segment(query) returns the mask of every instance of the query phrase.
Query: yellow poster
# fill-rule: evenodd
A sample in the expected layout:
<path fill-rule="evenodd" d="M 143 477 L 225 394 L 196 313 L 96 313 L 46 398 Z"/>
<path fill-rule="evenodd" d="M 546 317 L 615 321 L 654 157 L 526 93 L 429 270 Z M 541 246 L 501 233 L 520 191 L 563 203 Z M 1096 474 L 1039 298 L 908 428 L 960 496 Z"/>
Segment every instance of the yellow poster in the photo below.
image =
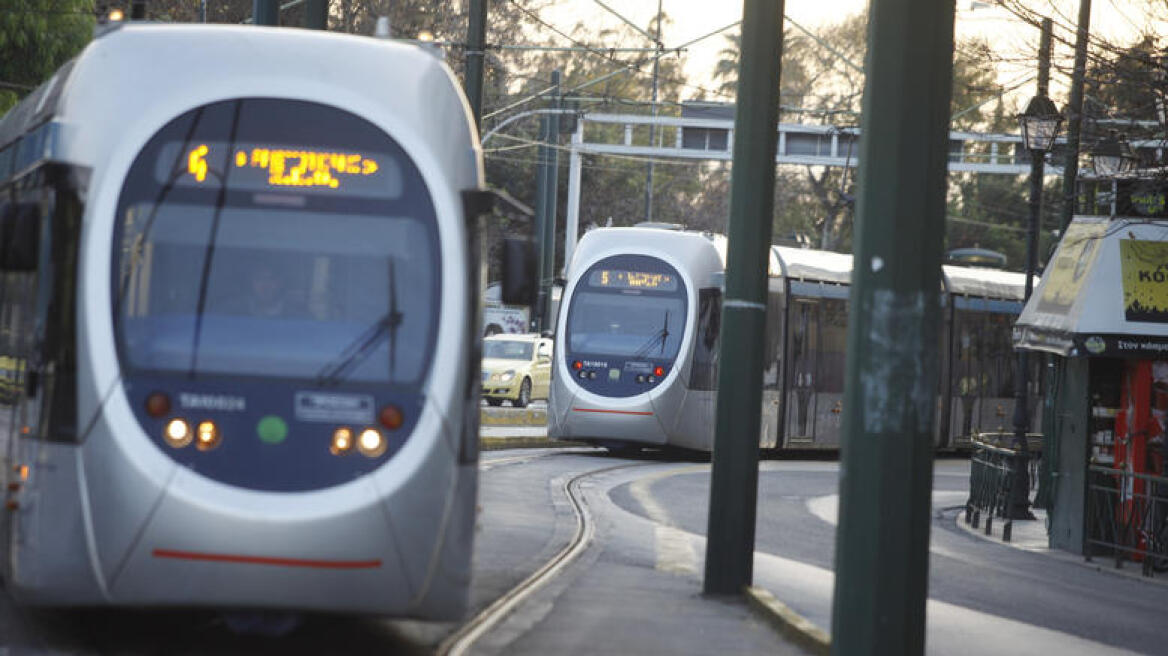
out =
<path fill-rule="evenodd" d="M 1100 251 L 1102 244 L 1102 238 L 1107 226 L 1107 222 L 1075 222 L 1069 226 L 1061 241 L 1056 255 L 1044 274 L 1045 284 L 1038 308 L 1039 312 L 1065 314 L 1076 299 Z"/>
<path fill-rule="evenodd" d="M 1168 242 L 1133 240 L 1120 240 L 1120 250 L 1124 295 L 1125 317 L 1129 321 L 1168 323 Z"/>

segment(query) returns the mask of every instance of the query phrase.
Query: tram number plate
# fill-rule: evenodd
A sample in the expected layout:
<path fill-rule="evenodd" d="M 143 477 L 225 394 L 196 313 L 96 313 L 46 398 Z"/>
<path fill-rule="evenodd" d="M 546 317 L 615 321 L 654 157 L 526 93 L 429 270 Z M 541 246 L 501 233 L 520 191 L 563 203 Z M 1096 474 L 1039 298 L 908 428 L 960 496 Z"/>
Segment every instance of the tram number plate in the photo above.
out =
<path fill-rule="evenodd" d="M 309 422 L 371 424 L 374 419 L 374 398 L 369 395 L 361 395 L 309 392 L 304 391 L 295 393 L 295 419 Z"/>

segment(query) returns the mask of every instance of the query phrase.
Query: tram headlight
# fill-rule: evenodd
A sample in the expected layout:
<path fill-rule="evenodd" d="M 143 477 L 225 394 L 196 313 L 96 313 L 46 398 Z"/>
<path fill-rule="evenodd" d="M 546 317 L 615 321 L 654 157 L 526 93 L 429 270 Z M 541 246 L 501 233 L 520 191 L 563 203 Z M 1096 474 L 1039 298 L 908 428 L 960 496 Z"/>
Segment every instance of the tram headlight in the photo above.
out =
<path fill-rule="evenodd" d="M 383 435 L 377 430 L 373 428 L 366 428 L 360 434 L 357 439 L 357 448 L 363 455 L 373 458 L 384 454 L 387 448 L 387 442 Z"/>
<path fill-rule="evenodd" d="M 182 448 L 187 446 L 193 441 L 193 434 L 189 425 L 184 419 L 179 418 L 175 418 L 166 423 L 164 430 L 164 439 L 167 444 L 174 448 Z"/>
<path fill-rule="evenodd" d="M 201 451 L 207 451 L 215 448 L 221 443 L 221 435 L 217 427 L 214 422 L 207 420 L 199 423 L 196 430 L 195 437 L 196 447 Z"/>
<path fill-rule="evenodd" d="M 340 427 L 334 431 L 330 448 L 330 452 L 334 455 L 344 455 L 348 453 L 352 450 L 354 443 L 354 438 L 353 431 L 347 427 Z"/>

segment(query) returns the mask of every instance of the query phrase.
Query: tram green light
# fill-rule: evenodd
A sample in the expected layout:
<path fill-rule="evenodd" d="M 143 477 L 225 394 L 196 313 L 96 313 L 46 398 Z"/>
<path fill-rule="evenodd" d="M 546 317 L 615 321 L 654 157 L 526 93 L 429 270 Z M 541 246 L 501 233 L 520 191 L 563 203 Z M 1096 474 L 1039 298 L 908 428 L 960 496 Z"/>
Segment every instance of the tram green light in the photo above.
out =
<path fill-rule="evenodd" d="M 280 444 L 286 439 L 288 432 L 288 427 L 285 421 L 281 417 L 274 415 L 267 415 L 260 419 L 256 428 L 258 437 L 265 443 L 270 444 Z"/>

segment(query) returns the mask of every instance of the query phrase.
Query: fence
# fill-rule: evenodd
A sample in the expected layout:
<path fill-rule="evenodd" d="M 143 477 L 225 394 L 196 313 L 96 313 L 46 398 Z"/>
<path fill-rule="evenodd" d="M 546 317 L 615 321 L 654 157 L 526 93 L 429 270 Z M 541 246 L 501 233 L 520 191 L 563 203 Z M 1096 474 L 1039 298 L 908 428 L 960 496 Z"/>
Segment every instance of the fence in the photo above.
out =
<path fill-rule="evenodd" d="M 1000 446 L 1013 435 L 993 433 L 980 435 L 972 441 L 973 451 L 971 456 L 970 495 L 966 505 L 965 521 L 975 529 L 979 528 L 984 518 L 984 533 L 991 536 L 994 516 L 1005 519 L 1002 535 L 1003 541 L 1011 541 L 1013 519 L 1009 513 L 1015 468 L 1020 459 L 1017 449 Z M 1038 484 L 1042 455 L 1042 441 L 1040 437 L 1030 436 L 1027 443 L 1029 455 L 1025 465 L 1028 469 L 1029 483 L 1026 493 L 1028 500 Z"/>
<path fill-rule="evenodd" d="M 1142 575 L 1149 577 L 1168 571 L 1168 478 L 1146 474 L 1133 473 L 1108 467 L 1088 466 L 1087 518 L 1085 554 L 1088 561 L 1097 556 L 1114 557 L 1116 569 L 1123 567 L 1125 561 L 1140 563 Z"/>

